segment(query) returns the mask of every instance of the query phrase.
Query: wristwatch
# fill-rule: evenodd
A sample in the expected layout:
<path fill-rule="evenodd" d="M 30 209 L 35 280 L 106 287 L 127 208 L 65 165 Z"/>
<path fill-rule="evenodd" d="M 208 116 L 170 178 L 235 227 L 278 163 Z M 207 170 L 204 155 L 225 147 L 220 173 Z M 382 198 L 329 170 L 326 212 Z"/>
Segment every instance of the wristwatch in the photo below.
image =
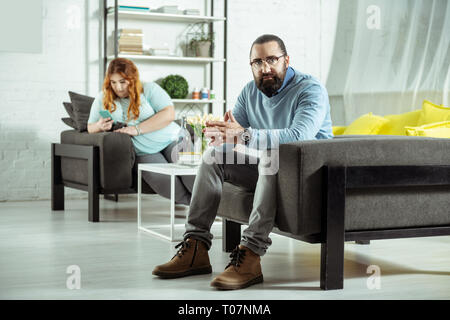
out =
<path fill-rule="evenodd" d="M 242 133 L 241 132 L 241 137 L 240 137 L 241 139 L 244 143 L 244 145 L 248 145 L 251 138 L 251 135 L 248 129 L 246 127 Z"/>

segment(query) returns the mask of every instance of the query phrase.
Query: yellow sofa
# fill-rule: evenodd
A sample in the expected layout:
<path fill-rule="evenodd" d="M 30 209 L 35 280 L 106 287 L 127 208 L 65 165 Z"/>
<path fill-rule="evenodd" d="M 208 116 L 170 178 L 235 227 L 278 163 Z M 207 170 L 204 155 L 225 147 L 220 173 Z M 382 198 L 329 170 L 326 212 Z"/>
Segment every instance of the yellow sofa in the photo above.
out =
<path fill-rule="evenodd" d="M 421 109 L 416 110 L 402 114 L 381 116 L 375 115 L 371 112 L 360 117 L 354 121 L 348 126 L 333 126 L 333 135 L 399 135 L 420 136 L 444 138 L 450 138 L 450 108 L 440 105 L 433 104 L 432 102 L 425 100 Z"/>

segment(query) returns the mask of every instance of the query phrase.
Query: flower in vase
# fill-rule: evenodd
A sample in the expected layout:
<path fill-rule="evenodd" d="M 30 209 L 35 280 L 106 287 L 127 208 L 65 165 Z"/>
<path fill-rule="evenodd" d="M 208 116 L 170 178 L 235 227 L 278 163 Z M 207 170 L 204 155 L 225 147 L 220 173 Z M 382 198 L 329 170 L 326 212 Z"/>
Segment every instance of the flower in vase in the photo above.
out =
<path fill-rule="evenodd" d="M 186 118 L 188 124 L 193 128 L 194 133 L 197 137 L 201 139 L 202 143 L 202 152 L 207 148 L 207 144 L 208 142 L 204 137 L 203 130 L 206 126 L 206 122 L 209 121 L 223 121 L 223 117 L 221 116 L 215 116 L 212 114 L 205 114 L 202 116 L 198 115 L 191 117 Z"/>

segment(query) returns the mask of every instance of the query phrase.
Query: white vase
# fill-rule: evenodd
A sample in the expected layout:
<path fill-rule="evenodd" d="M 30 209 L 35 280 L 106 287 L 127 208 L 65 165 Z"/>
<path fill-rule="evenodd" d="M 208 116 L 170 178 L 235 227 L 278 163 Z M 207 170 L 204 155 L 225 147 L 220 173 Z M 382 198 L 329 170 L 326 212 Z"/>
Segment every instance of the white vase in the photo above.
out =
<path fill-rule="evenodd" d="M 210 57 L 210 52 L 211 42 L 209 41 L 198 41 L 196 44 L 196 55 L 199 57 Z"/>

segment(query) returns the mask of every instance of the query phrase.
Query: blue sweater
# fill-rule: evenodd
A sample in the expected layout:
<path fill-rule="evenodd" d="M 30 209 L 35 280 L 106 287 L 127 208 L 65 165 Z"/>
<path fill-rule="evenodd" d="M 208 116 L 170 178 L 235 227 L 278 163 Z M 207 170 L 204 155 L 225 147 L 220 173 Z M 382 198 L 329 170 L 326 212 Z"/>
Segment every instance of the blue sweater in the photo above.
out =
<path fill-rule="evenodd" d="M 283 85 L 276 95 L 269 98 L 257 88 L 254 81 L 249 82 L 242 91 L 233 110 L 233 115 L 238 123 L 243 127 L 248 129 L 252 137 L 249 143 L 249 148 L 260 149 L 275 148 L 280 144 L 301 140 L 328 139 L 333 137 L 328 94 L 326 88 L 316 79 L 309 75 L 301 73 L 289 67 Z"/>

